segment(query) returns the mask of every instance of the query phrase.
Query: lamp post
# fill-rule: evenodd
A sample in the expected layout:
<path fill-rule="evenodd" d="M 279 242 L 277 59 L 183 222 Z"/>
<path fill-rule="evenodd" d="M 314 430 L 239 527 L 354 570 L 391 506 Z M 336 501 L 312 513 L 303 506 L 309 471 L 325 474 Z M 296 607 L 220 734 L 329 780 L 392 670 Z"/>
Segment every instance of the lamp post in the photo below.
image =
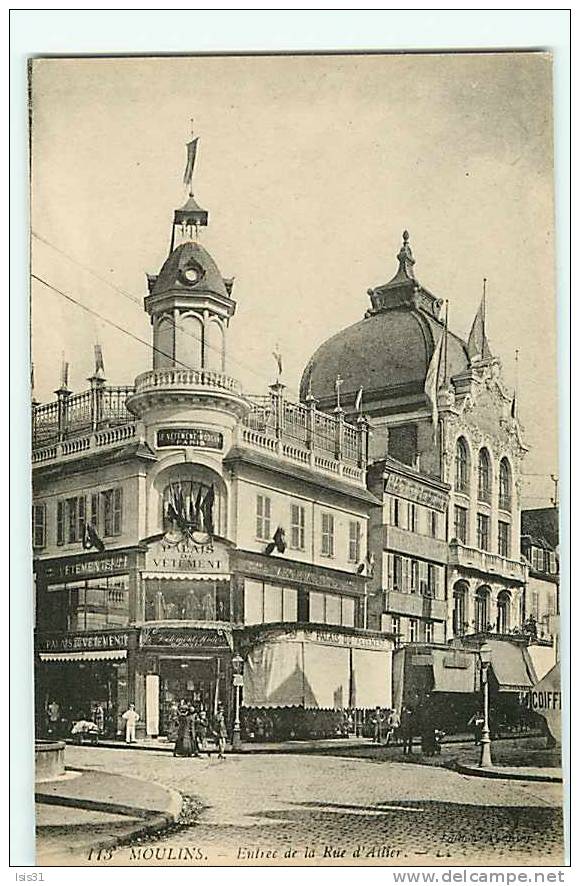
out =
<path fill-rule="evenodd" d="M 480 768 L 492 768 L 490 731 L 489 724 L 489 681 L 488 674 L 491 661 L 491 649 L 485 642 L 480 648 L 479 652 L 481 667 L 481 686 L 483 697 L 483 723 L 481 739 L 481 749 L 479 765 Z"/>
<path fill-rule="evenodd" d="M 243 685 L 243 659 L 238 653 L 232 658 L 233 678 L 233 685 L 235 692 L 235 713 L 232 740 L 232 750 L 239 750 L 241 745 L 240 722 L 241 689 Z"/>

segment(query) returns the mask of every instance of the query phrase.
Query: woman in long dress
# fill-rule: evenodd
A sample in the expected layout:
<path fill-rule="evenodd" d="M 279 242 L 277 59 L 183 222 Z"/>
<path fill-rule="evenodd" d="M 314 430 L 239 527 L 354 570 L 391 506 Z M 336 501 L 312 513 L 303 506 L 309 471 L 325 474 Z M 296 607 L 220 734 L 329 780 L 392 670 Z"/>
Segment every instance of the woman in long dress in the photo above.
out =
<path fill-rule="evenodd" d="M 188 706 L 181 706 L 178 711 L 178 720 L 177 735 L 173 755 L 178 756 L 191 757 L 195 751 L 195 740 L 193 728 L 193 718 Z"/>

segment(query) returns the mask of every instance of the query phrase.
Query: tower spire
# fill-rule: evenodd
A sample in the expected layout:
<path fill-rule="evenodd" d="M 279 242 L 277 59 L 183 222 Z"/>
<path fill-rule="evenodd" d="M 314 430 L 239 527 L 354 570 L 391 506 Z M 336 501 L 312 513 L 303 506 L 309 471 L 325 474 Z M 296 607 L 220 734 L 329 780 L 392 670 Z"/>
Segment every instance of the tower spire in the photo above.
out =
<path fill-rule="evenodd" d="M 199 137 L 193 137 L 193 118 L 191 118 L 191 130 L 192 138 L 187 144 L 187 159 L 183 182 L 188 188 L 188 198 L 186 202 L 181 208 L 174 211 L 174 215 L 171 238 L 170 253 L 174 251 L 175 243 L 176 228 L 181 230 L 183 239 L 193 240 L 197 238 L 198 228 L 208 225 L 208 214 L 206 210 L 202 209 L 194 198 L 193 189 L 193 176 L 198 149 Z"/>
<path fill-rule="evenodd" d="M 408 230 L 404 230 L 402 235 L 403 243 L 397 255 L 397 257 L 399 264 L 399 274 L 405 275 L 407 278 L 415 279 L 413 265 L 414 267 L 415 262 L 409 242 L 409 234 Z"/>

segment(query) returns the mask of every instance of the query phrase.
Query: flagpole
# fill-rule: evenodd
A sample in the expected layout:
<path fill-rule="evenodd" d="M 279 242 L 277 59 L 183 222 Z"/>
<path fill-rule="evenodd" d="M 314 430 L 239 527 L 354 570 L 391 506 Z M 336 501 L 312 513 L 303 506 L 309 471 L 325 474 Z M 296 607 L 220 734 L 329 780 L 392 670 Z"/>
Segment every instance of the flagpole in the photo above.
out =
<path fill-rule="evenodd" d="M 482 321 L 482 350 L 486 339 L 485 329 L 486 325 L 486 290 L 487 278 L 483 277 L 483 296 L 482 300 L 483 304 Z M 482 356 L 483 359 L 483 353 Z"/>
<path fill-rule="evenodd" d="M 447 381 L 447 368 L 448 346 L 448 301 L 446 298 L 445 303 L 445 308 L 444 345 L 444 370 L 443 385 L 445 388 Z"/>

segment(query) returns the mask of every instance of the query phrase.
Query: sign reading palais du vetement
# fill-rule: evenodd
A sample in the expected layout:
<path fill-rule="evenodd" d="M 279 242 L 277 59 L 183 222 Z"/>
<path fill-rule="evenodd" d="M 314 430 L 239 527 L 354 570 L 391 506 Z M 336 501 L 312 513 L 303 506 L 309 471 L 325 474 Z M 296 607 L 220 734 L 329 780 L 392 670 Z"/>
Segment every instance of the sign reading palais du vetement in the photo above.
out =
<path fill-rule="evenodd" d="M 223 449 L 223 434 L 206 428 L 162 428 L 157 431 L 157 448 L 170 447 L 184 447 L 201 448 L 219 450 Z"/>
<path fill-rule="evenodd" d="M 169 543 L 165 537 L 150 544 L 147 551 L 145 570 L 149 573 L 196 573 L 221 575 L 229 573 L 229 551 L 226 545 L 214 539 L 202 544 L 197 544 L 185 536 L 176 544 Z"/>
<path fill-rule="evenodd" d="M 84 634 L 62 635 L 47 637 L 38 637 L 38 648 L 43 651 L 49 652 L 107 650 L 116 649 L 128 649 L 128 633 L 123 631 L 94 634 L 82 633 Z"/>
<path fill-rule="evenodd" d="M 410 478 L 404 477 L 397 474 L 389 474 L 385 481 L 385 492 L 395 494 L 435 509 L 439 511 L 444 511 L 446 507 L 446 498 L 444 494 L 434 490 L 426 488 L 420 483 L 416 482 Z"/>

